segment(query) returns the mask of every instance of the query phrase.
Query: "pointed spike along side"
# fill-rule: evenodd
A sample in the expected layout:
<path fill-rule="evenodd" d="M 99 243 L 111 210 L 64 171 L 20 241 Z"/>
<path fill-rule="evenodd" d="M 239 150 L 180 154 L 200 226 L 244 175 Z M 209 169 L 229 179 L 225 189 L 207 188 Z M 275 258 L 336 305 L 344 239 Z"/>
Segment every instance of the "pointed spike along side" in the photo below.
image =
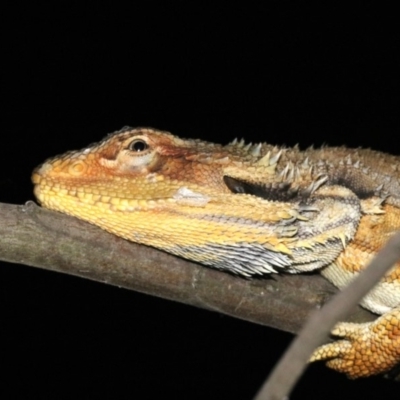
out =
<path fill-rule="evenodd" d="M 279 152 L 272 157 L 270 159 L 270 165 L 276 164 L 279 160 L 283 152 L 282 148 Z"/>
<path fill-rule="evenodd" d="M 328 180 L 328 176 L 326 175 L 325 175 L 321 177 L 315 182 L 315 187 L 314 191 L 318 189 L 320 187 Z"/>
<path fill-rule="evenodd" d="M 263 172 L 273 175 L 275 174 L 276 168 L 276 164 L 274 165 L 270 165 L 266 167 L 263 167 Z"/>
<path fill-rule="evenodd" d="M 301 176 L 301 172 L 299 168 L 296 166 L 295 169 L 295 179 L 298 180 L 299 180 Z"/>
<path fill-rule="evenodd" d="M 237 144 L 238 147 L 241 148 L 245 145 L 245 140 L 242 138 Z"/>
<path fill-rule="evenodd" d="M 294 169 L 295 169 L 293 165 L 291 165 L 289 171 L 287 178 L 289 181 L 293 181 L 294 179 Z"/>
<path fill-rule="evenodd" d="M 346 248 L 347 242 L 346 243 L 347 239 L 346 235 L 342 233 L 343 234 L 338 234 L 338 236 L 337 236 L 340 240 L 342 244 L 343 248 L 343 250 Z"/>
<path fill-rule="evenodd" d="M 272 266 L 268 264 L 264 264 L 261 269 L 262 272 L 271 273 L 277 273 L 277 272 Z"/>
<path fill-rule="evenodd" d="M 353 165 L 353 167 L 358 169 L 360 166 L 360 160 L 357 160 Z"/>
<path fill-rule="evenodd" d="M 252 142 L 249 143 L 243 147 L 244 152 L 245 151 L 249 151 L 252 146 Z"/>
<path fill-rule="evenodd" d="M 292 214 L 292 218 L 294 218 L 296 220 L 302 220 L 303 218 L 300 214 L 299 210 L 297 209 L 298 210 L 293 209 L 290 213 L 291 216 Z"/>
<path fill-rule="evenodd" d="M 309 195 L 313 194 L 313 193 L 327 181 L 328 177 L 328 176 L 324 175 L 326 176 L 319 177 L 306 188 L 305 193 L 307 193 Z"/>
<path fill-rule="evenodd" d="M 309 219 L 311 218 L 308 218 L 304 216 L 299 215 L 298 219 L 297 217 L 298 221 L 306 222 L 311 220 Z"/>
<path fill-rule="evenodd" d="M 386 194 L 381 197 L 382 198 L 377 199 L 377 205 L 382 206 L 382 205 L 387 199 L 390 195 L 388 194 Z"/>
<path fill-rule="evenodd" d="M 284 169 L 280 172 L 279 177 L 283 179 L 284 180 L 286 180 L 290 169 L 290 163 L 291 162 L 287 163 Z"/>
<path fill-rule="evenodd" d="M 257 165 L 264 166 L 269 166 L 270 164 L 270 157 L 271 153 L 269 150 L 266 155 L 265 155 L 257 161 Z"/>
<path fill-rule="evenodd" d="M 277 228 L 276 229 L 276 234 L 281 238 L 293 237 L 296 235 L 297 235 L 299 228 L 292 226 L 281 226 Z"/>
<path fill-rule="evenodd" d="M 236 137 L 234 140 L 227 144 L 232 145 L 236 145 L 238 141 L 238 140 Z"/>
<path fill-rule="evenodd" d="M 317 208 L 313 206 L 300 206 L 298 210 L 299 210 L 299 213 L 308 212 L 318 212 L 320 211 L 319 208 Z"/>
<path fill-rule="evenodd" d="M 288 255 L 292 255 L 292 251 L 285 245 L 282 243 L 280 243 L 275 246 L 276 251 L 281 252 Z"/>
<path fill-rule="evenodd" d="M 263 144 L 259 143 L 255 145 L 254 145 L 250 152 L 252 156 L 258 157 L 259 155 L 260 157 L 262 145 Z"/>

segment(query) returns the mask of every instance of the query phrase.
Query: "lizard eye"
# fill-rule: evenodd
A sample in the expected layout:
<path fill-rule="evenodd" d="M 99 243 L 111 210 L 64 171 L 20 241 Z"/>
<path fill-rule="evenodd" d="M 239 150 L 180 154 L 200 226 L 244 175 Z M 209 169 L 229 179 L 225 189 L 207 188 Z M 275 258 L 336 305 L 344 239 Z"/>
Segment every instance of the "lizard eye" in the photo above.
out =
<path fill-rule="evenodd" d="M 129 145 L 128 149 L 137 153 L 143 152 L 149 148 L 149 145 L 142 139 L 134 139 Z"/>

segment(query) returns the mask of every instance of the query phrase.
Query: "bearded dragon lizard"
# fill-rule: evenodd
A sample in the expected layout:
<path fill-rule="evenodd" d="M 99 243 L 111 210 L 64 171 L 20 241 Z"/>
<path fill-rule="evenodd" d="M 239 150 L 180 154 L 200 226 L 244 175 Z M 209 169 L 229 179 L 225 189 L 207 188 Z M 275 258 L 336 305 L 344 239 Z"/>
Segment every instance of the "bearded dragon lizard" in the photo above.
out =
<path fill-rule="evenodd" d="M 34 171 L 33 178 L 35 196 L 43 206 L 83 219 L 127 240 L 155 247 L 202 264 L 247 277 L 279 272 L 298 273 L 319 269 L 323 275 L 340 289 L 349 283 L 400 226 L 400 158 L 370 150 L 326 147 L 301 151 L 297 148 L 280 148 L 266 144 L 246 144 L 236 140 L 225 146 L 198 140 L 184 140 L 165 132 L 147 128 L 133 129 L 127 127 L 80 151 L 72 151 L 48 160 Z M 377 374 L 388 370 L 400 362 L 400 263 L 398 263 L 361 302 L 362 306 L 380 315 L 374 322 L 362 324 L 339 323 L 332 332 L 342 340 L 321 346 L 315 352 L 311 360 L 328 360 L 328 365 L 352 378 Z"/>

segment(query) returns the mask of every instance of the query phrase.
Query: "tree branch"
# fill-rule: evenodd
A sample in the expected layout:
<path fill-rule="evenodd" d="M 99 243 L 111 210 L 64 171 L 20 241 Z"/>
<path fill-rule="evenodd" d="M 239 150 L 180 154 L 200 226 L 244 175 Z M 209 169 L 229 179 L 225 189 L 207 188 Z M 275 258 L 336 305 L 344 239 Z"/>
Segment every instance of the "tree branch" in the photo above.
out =
<path fill-rule="evenodd" d="M 298 332 L 310 312 L 319 307 L 329 299 L 336 290 L 319 275 L 275 275 L 271 278 L 246 280 L 193 263 L 152 248 L 128 242 L 80 220 L 38 207 L 32 201 L 23 206 L 4 204 L 0 203 L 0 259 L 8 262 L 22 264 L 65 273 L 109 284 L 200 307 L 293 333 Z M 373 315 L 357 307 L 348 319 L 357 322 L 373 320 Z"/>

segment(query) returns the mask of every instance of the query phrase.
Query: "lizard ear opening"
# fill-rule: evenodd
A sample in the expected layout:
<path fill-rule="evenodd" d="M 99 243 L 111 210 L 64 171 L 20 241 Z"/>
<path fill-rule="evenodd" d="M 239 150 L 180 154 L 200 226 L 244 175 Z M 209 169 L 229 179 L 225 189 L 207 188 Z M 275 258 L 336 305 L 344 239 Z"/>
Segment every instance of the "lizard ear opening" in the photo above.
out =
<path fill-rule="evenodd" d="M 248 194 L 253 195 L 259 197 L 263 199 L 274 201 L 290 201 L 298 195 L 298 190 L 291 187 L 290 183 L 286 182 L 282 182 L 274 185 L 272 184 L 252 183 L 242 180 L 228 176 L 223 176 L 224 182 L 228 188 L 232 193 L 237 194 Z"/>
<path fill-rule="evenodd" d="M 224 183 L 225 183 L 229 190 L 233 193 L 240 193 L 244 194 L 245 193 L 249 193 L 246 189 L 248 185 L 244 182 L 234 178 L 227 176 L 223 176 Z"/>
<path fill-rule="evenodd" d="M 258 197 L 265 198 L 270 198 L 269 192 L 264 185 L 254 183 L 250 183 L 239 179 L 228 176 L 223 176 L 224 182 L 231 192 L 237 194 L 249 194 L 254 195 Z"/>

